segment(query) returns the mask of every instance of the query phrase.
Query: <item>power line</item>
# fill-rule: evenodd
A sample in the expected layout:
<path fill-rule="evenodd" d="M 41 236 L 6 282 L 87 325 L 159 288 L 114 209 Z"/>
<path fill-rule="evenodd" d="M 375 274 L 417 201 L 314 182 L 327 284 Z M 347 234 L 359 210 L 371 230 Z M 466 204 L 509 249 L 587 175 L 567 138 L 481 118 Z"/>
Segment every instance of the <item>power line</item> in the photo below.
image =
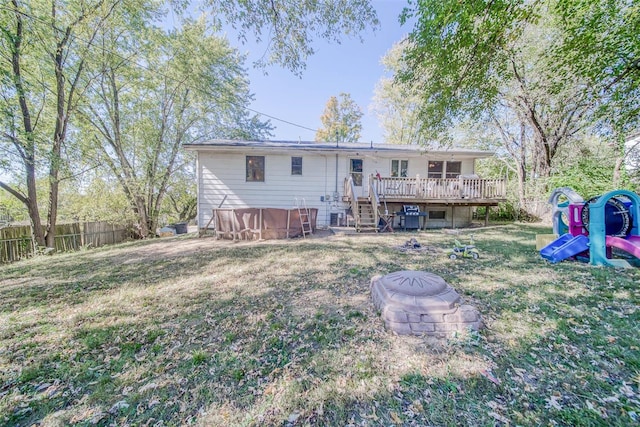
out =
<path fill-rule="evenodd" d="M 105 47 L 94 44 L 72 33 L 69 37 L 77 41 L 93 45 L 104 52 L 115 56 L 132 65 L 148 71 L 152 71 L 169 80 L 180 83 L 177 79 L 167 75 L 146 65 L 133 61 L 117 52 Z M 318 129 L 313 128 L 280 118 L 276 116 L 262 112 L 229 99 L 226 99 L 229 103 L 246 110 L 267 118 L 296 127 L 317 133 Z M 19 14 L 29 19 L 48 25 L 51 24 L 43 19 L 25 12 L 4 6 L 0 6 L 0 9 Z M 212 96 L 214 95 L 205 90 L 193 86 L 185 85 L 189 88 L 207 95 Z M 62 32 L 62 30 L 54 26 L 55 31 Z"/>

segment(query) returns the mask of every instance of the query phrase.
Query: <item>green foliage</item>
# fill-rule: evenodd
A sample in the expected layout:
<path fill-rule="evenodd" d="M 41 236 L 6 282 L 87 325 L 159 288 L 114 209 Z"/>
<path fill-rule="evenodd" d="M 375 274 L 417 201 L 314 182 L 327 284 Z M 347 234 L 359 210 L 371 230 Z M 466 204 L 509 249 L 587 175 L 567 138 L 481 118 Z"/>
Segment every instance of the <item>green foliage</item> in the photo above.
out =
<path fill-rule="evenodd" d="M 267 2 L 260 0 L 229 1 L 207 0 L 206 5 L 213 14 L 213 18 L 219 23 L 226 21 L 239 31 L 240 40 L 245 41 L 250 38 L 259 42 L 265 42 L 266 50 L 262 58 L 256 65 L 261 66 L 276 64 L 283 66 L 298 74 L 304 70 L 307 58 L 315 52 L 313 41 L 319 38 L 338 43 L 343 35 L 351 37 L 357 36 L 370 26 L 376 28 L 379 24 L 375 10 L 369 0 L 300 0 L 293 2 L 282 0 L 274 0 Z"/>
<path fill-rule="evenodd" d="M 13 181 L 18 183 L 23 190 L 1 181 L 0 186 L 22 202 L 28 209 L 35 239 L 39 245 L 54 246 L 60 178 L 71 171 L 69 155 L 77 152 L 70 131 L 79 101 L 86 88 L 86 63 L 91 56 L 96 32 L 105 27 L 119 1 L 92 2 L 55 2 L 51 4 L 35 1 L 20 2 L 15 1 L 0 8 L 0 44 L 3 54 L 0 59 L 0 148 L 7 152 L 14 171 Z M 41 225 L 42 221 L 38 197 L 43 182 L 47 196 L 47 232 Z M 48 178 L 37 183 L 38 178 Z"/>
<path fill-rule="evenodd" d="M 458 119 L 469 116 L 476 117 L 495 106 L 500 97 L 501 86 L 512 79 L 514 68 L 522 65 L 516 58 L 528 50 L 535 52 L 534 58 L 541 64 L 547 64 L 545 76 L 556 81 L 545 89 L 551 95 L 566 87 L 584 88 L 589 94 L 588 107 L 597 113 L 593 120 L 623 135 L 636 127 L 638 122 L 640 67 L 640 41 L 637 36 L 637 30 L 640 26 L 640 14 L 636 2 L 619 2 L 604 0 L 578 0 L 499 1 L 487 2 L 479 0 L 460 2 L 453 0 L 423 0 L 410 5 L 403 18 L 416 17 L 417 23 L 410 36 L 411 47 L 405 56 L 408 66 L 401 76 L 403 80 L 419 84 L 424 94 L 423 116 L 426 127 L 435 137 Z M 551 28 L 545 33 L 531 33 L 532 28 Z M 520 43 L 533 35 L 534 43 Z M 526 77 L 529 70 L 523 69 L 519 71 Z M 554 107 L 551 102 L 547 100 L 547 106 Z M 543 48 L 536 51 L 536 45 Z"/>
<path fill-rule="evenodd" d="M 85 146 L 85 156 L 96 159 L 108 167 L 127 199 L 142 237 L 153 236 L 161 214 L 169 220 L 183 220 L 193 217 L 195 205 L 194 174 L 185 172 L 193 160 L 193 156 L 186 155 L 181 151 L 182 144 L 199 141 L 214 137 L 227 138 L 241 136 L 259 139 L 267 136 L 271 126 L 250 115 L 246 107 L 251 100 L 246 75 L 242 65 L 244 58 L 223 39 L 215 35 L 205 21 L 201 19 L 193 22 L 185 22 L 181 29 L 166 33 L 156 28 L 147 28 L 129 32 L 121 31 L 115 39 L 108 33 L 101 37 L 109 47 L 95 62 L 96 72 L 106 71 L 89 89 L 87 101 L 83 106 L 84 133 L 89 144 Z M 138 64 L 154 64 L 153 69 Z M 169 202 L 164 201 L 170 190 Z"/>
<path fill-rule="evenodd" d="M 640 123 L 640 40 L 637 33 L 640 26 L 640 4 L 636 1 L 576 0 L 558 0 L 550 3 L 562 26 L 565 41 L 553 51 L 554 58 L 571 69 L 573 73 L 587 80 L 598 91 L 594 100 L 597 104 L 599 117 L 604 128 L 612 133 L 624 136 L 637 130 Z"/>
<path fill-rule="evenodd" d="M 616 168 L 616 150 L 612 147 L 602 143 L 600 139 L 596 138 L 592 140 L 583 140 L 581 145 L 576 144 L 560 155 L 553 173 L 548 182 L 549 189 L 568 186 L 572 188 L 579 194 L 586 199 L 593 197 L 618 188 L 632 189 L 626 179 L 616 182 L 613 175 Z"/>
<path fill-rule="evenodd" d="M 375 112 L 384 130 L 384 142 L 392 144 L 417 144 L 426 145 L 430 142 L 424 137 L 421 127 L 421 121 L 419 116 L 421 103 L 421 93 L 408 82 L 403 82 L 392 77 L 383 76 L 376 84 L 372 108 Z M 387 72 L 393 75 L 398 75 L 404 71 L 405 64 L 402 60 L 403 53 L 408 43 L 407 39 L 395 44 L 385 55 L 381 61 Z"/>
<path fill-rule="evenodd" d="M 348 93 L 341 93 L 338 98 L 333 95 L 328 101 L 324 111 L 321 116 L 322 128 L 318 129 L 315 137 L 316 141 L 331 142 L 358 142 L 360 138 L 360 133 L 362 129 L 361 119 L 363 114 L 359 106 L 356 104 Z"/>
<path fill-rule="evenodd" d="M 135 223 L 135 218 L 125 194 L 114 178 L 107 176 L 101 176 L 93 174 L 93 178 L 85 177 L 84 182 L 65 181 L 61 187 L 61 199 L 59 209 L 61 220 L 88 222 L 95 221 L 104 221 L 116 224 L 131 224 Z"/>
<path fill-rule="evenodd" d="M 409 44 L 404 57 L 407 65 L 399 75 L 400 79 L 418 88 L 423 95 L 422 118 L 425 122 L 425 130 L 430 139 L 439 139 L 455 121 L 470 114 L 477 117 L 489 106 L 494 104 L 498 96 L 498 87 L 503 77 L 508 71 L 509 57 L 507 47 L 521 34 L 523 27 L 520 22 L 528 19 L 530 12 L 529 2 L 504 0 L 489 2 L 478 0 L 460 2 L 456 0 L 422 0 L 412 4 L 404 11 L 403 22 L 413 17 L 417 22 L 409 37 Z"/>
<path fill-rule="evenodd" d="M 9 217 L 11 221 L 28 221 L 29 219 L 28 211 L 27 210 L 23 203 L 5 191 L 0 189 L 0 216 L 3 215 Z"/>

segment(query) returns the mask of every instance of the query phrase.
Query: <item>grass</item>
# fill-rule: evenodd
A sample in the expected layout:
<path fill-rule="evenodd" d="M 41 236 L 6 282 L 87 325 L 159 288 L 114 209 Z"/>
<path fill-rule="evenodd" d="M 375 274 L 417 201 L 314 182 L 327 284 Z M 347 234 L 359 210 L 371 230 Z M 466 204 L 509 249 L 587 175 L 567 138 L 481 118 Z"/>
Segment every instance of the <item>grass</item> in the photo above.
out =
<path fill-rule="evenodd" d="M 618 270 L 571 262 L 549 265 L 535 252 L 535 234 L 549 231 L 539 226 L 510 225 L 473 230 L 481 259 L 449 260 L 443 251 L 453 245 L 453 237 L 443 232 L 342 236 L 304 240 L 237 243 L 185 237 L 131 243 L 0 266 L 0 426 L 115 425 L 387 425 L 529 425 L 626 426 L 640 423 L 640 269 Z M 386 332 L 369 298 L 370 277 L 403 269 L 427 270 L 440 275 L 483 314 L 487 329 L 442 340 L 423 337 L 399 337 Z M 440 249 L 443 254 L 402 252 L 394 248 L 413 236 L 421 243 Z"/>

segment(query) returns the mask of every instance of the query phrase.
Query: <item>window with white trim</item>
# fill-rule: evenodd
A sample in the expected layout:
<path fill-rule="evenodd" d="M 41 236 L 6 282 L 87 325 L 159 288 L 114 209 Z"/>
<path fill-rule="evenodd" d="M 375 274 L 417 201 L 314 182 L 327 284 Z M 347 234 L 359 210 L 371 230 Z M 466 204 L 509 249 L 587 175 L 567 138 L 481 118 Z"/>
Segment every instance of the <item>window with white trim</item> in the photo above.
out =
<path fill-rule="evenodd" d="M 302 157 L 291 157 L 291 175 L 302 175 Z"/>
<path fill-rule="evenodd" d="M 408 167 L 408 160 L 397 160 L 393 159 L 395 160 L 391 160 L 391 177 L 407 177 Z"/>

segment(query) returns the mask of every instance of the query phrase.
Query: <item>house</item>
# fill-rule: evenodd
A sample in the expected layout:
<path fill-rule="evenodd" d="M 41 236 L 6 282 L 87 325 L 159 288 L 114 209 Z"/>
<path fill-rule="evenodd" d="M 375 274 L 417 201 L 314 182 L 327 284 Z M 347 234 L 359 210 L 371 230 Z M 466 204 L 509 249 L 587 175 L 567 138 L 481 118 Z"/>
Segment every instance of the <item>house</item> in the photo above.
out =
<path fill-rule="evenodd" d="M 505 200 L 505 181 L 500 179 L 482 179 L 475 174 L 475 160 L 492 156 L 492 152 L 465 149 L 427 150 L 420 146 L 349 143 L 318 143 L 314 142 L 212 140 L 204 142 L 185 145 L 185 149 L 195 151 L 197 155 L 198 224 L 203 227 L 211 222 L 214 210 L 230 210 L 256 208 L 292 209 L 299 205 L 313 210 L 317 227 L 342 225 L 353 226 L 360 230 L 378 230 L 380 215 L 394 227 L 423 228 L 462 227 L 469 225 L 477 206 L 494 206 Z M 409 219 L 403 210 L 417 210 L 418 223 L 408 227 Z"/>

